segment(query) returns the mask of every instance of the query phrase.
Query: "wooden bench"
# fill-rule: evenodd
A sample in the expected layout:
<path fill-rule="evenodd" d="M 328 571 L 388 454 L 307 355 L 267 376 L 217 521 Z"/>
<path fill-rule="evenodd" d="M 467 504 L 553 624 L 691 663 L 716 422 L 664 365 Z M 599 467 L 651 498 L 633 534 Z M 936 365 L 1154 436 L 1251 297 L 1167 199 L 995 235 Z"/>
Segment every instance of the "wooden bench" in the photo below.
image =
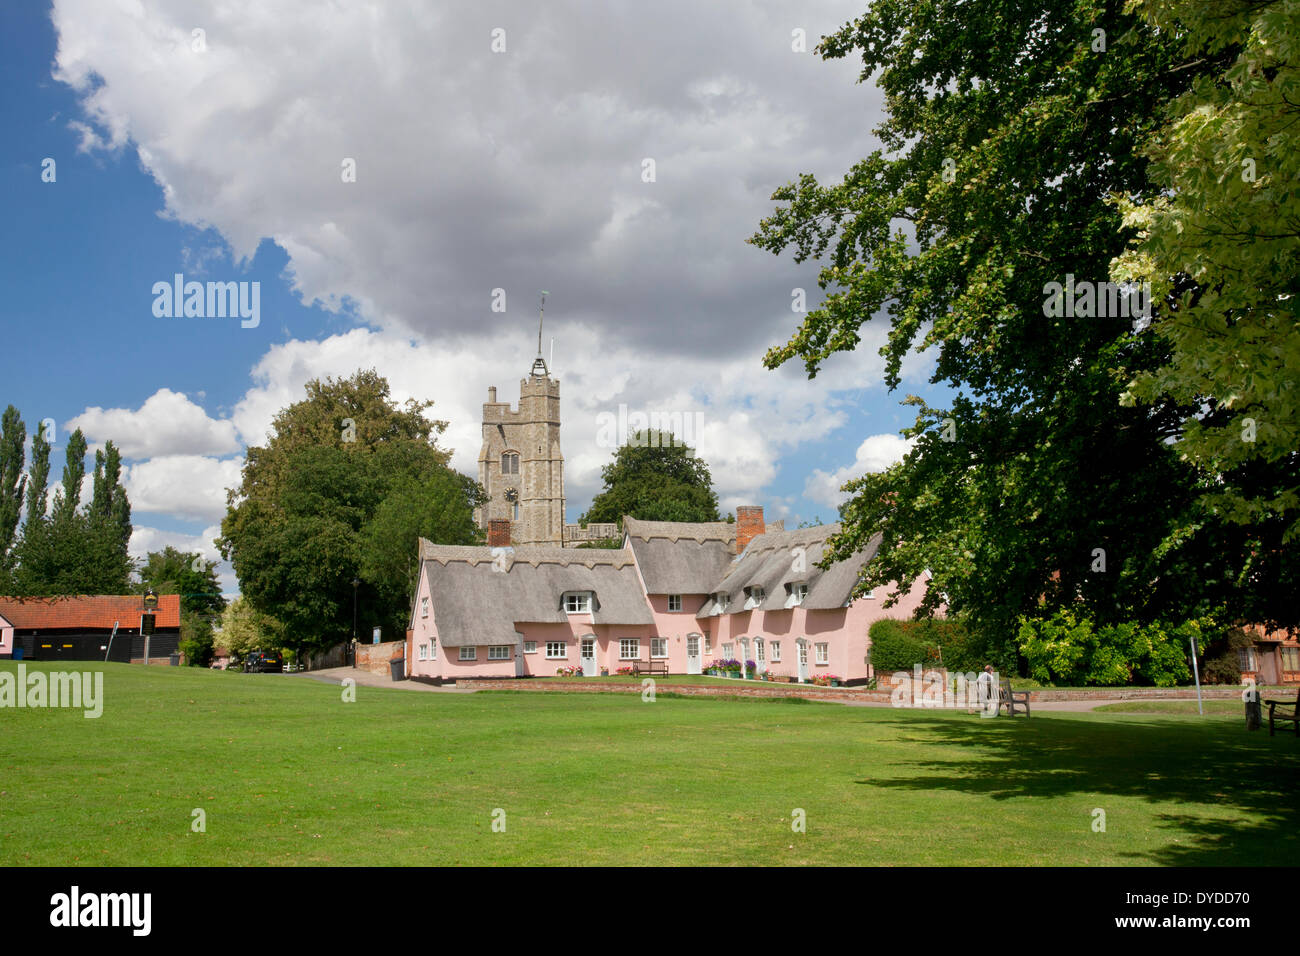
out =
<path fill-rule="evenodd" d="M 1009 679 L 1004 678 L 1000 679 L 999 697 L 999 710 L 1003 707 L 1007 708 L 1008 716 L 1015 716 L 1017 708 L 1021 709 L 1026 716 L 1030 716 L 1029 691 L 1012 691 Z"/>
<path fill-rule="evenodd" d="M 1296 736 L 1300 738 L 1300 689 L 1298 689 L 1296 699 L 1292 701 L 1266 700 L 1262 701 L 1268 706 L 1269 712 L 1268 716 L 1270 736 L 1275 734 L 1275 720 L 1279 722 L 1291 722 L 1295 727 Z M 1275 708 L 1290 708 L 1290 713 L 1277 713 Z"/>
<path fill-rule="evenodd" d="M 633 676 L 639 676 L 642 674 L 659 674 L 665 676 L 669 674 L 667 661 L 659 661 L 641 662 L 633 662 L 632 669 Z"/>

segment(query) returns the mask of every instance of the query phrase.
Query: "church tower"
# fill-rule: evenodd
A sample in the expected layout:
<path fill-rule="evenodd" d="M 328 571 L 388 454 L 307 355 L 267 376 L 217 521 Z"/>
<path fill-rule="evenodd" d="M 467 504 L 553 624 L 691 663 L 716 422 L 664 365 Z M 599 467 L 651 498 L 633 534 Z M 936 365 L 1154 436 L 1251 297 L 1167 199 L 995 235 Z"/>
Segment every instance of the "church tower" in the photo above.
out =
<path fill-rule="evenodd" d="M 512 409 L 509 402 L 497 402 L 497 388 L 488 388 L 488 400 L 483 406 L 483 441 L 479 459 L 479 482 L 488 492 L 488 502 L 474 514 L 479 527 L 486 530 L 491 519 L 510 519 L 512 545 L 547 545 L 562 548 L 565 523 L 563 456 L 560 449 L 560 418 L 559 381 L 552 379 L 541 353 L 541 326 L 539 317 L 538 354 L 527 377 L 521 380 L 518 410 Z"/>

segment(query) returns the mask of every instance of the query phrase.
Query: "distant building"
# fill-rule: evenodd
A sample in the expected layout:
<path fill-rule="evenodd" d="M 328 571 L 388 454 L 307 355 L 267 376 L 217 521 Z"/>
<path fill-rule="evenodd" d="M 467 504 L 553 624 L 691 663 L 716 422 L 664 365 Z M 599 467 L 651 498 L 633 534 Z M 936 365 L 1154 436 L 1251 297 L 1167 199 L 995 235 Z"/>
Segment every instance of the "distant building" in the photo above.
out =
<path fill-rule="evenodd" d="M 62 596 L 47 598 L 0 597 L 0 658 L 13 658 L 18 650 L 25 660 L 49 661 L 70 660 L 106 660 L 137 663 L 145 661 L 146 651 L 150 662 L 166 662 L 170 654 L 180 648 L 180 605 L 179 594 L 159 595 L 154 617 L 154 633 L 147 638 L 141 632 L 141 619 L 145 610 L 141 595 Z"/>

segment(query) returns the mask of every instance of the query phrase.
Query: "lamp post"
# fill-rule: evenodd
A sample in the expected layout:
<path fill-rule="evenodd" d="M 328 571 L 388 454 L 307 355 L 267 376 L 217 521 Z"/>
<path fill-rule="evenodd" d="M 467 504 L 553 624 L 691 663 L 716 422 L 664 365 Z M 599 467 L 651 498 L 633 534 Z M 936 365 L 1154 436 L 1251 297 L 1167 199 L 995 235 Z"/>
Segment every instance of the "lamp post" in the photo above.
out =
<path fill-rule="evenodd" d="M 352 664 L 355 669 L 355 654 L 357 638 L 357 605 L 358 589 L 361 582 L 359 578 L 354 577 L 351 582 L 354 592 L 354 609 L 352 633 L 352 653 L 353 659 Z"/>

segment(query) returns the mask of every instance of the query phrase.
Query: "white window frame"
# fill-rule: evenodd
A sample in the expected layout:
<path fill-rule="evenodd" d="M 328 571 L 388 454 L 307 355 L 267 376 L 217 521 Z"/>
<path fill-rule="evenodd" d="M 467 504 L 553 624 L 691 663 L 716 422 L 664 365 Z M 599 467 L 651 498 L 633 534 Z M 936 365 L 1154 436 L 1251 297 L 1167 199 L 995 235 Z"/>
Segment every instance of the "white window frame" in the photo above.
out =
<path fill-rule="evenodd" d="M 437 660 L 437 642 L 435 637 L 428 642 L 429 652 L 429 660 Z"/>
<path fill-rule="evenodd" d="M 512 660 L 511 645 L 495 645 L 488 647 L 488 661 L 495 661 Z"/>
<path fill-rule="evenodd" d="M 418 644 L 417 659 L 420 661 L 428 661 L 428 642 L 421 642 Z"/>
<path fill-rule="evenodd" d="M 729 594 L 726 592 L 718 592 L 713 596 L 714 602 L 711 615 L 719 615 L 725 613 L 729 602 Z"/>
<path fill-rule="evenodd" d="M 797 582 L 789 585 L 789 594 L 785 603 L 784 607 L 788 609 L 802 604 L 807 597 L 808 585 L 803 582 Z"/>
<path fill-rule="evenodd" d="M 682 596 L 678 594 L 676 595 L 668 595 L 667 606 L 669 612 L 682 612 Z"/>
<path fill-rule="evenodd" d="M 669 656 L 668 651 L 668 639 L 661 637 L 651 637 L 651 659 L 665 659 Z M 656 647 L 660 648 L 657 651 Z"/>
<path fill-rule="evenodd" d="M 709 635 L 705 634 L 703 637 L 703 655 L 707 656 L 713 654 L 711 640 Z"/>
<path fill-rule="evenodd" d="M 640 638 L 620 638 L 619 645 L 619 661 L 630 660 L 640 660 Z M 635 655 L 629 656 L 628 651 L 629 646 L 635 647 Z"/>
<path fill-rule="evenodd" d="M 723 643 L 722 648 L 723 660 L 730 660 L 735 659 L 734 654 L 734 643 Z"/>
<path fill-rule="evenodd" d="M 568 647 L 566 642 L 562 641 L 546 641 L 546 647 L 545 656 L 547 660 L 567 660 L 567 653 Z M 554 649 L 559 648 L 558 654 Z"/>
<path fill-rule="evenodd" d="M 537 641 L 525 641 L 523 647 L 523 653 L 528 654 L 537 654 Z"/>
<path fill-rule="evenodd" d="M 744 606 L 744 610 L 750 610 L 758 607 L 762 603 L 766 596 L 763 588 L 756 586 L 752 586 L 745 589 L 746 599 Z"/>
<path fill-rule="evenodd" d="M 477 646 L 460 646 L 458 660 L 462 662 L 473 661 L 477 660 Z"/>
<path fill-rule="evenodd" d="M 781 652 L 781 642 L 777 639 L 770 640 L 770 661 L 773 663 L 780 663 L 782 659 Z"/>
<path fill-rule="evenodd" d="M 428 618 L 429 614 L 429 597 L 424 595 L 421 599 L 421 618 Z"/>
<path fill-rule="evenodd" d="M 815 643 L 816 655 L 816 659 L 815 663 L 819 666 L 828 665 L 829 661 L 829 643 Z"/>
<path fill-rule="evenodd" d="M 754 643 L 755 663 L 761 665 L 766 662 L 765 653 L 765 641 L 761 638 L 755 638 Z"/>
<path fill-rule="evenodd" d="M 563 597 L 564 607 L 566 614 L 588 614 L 592 613 L 593 592 L 587 591 L 579 591 L 577 592 L 566 592 Z"/>

